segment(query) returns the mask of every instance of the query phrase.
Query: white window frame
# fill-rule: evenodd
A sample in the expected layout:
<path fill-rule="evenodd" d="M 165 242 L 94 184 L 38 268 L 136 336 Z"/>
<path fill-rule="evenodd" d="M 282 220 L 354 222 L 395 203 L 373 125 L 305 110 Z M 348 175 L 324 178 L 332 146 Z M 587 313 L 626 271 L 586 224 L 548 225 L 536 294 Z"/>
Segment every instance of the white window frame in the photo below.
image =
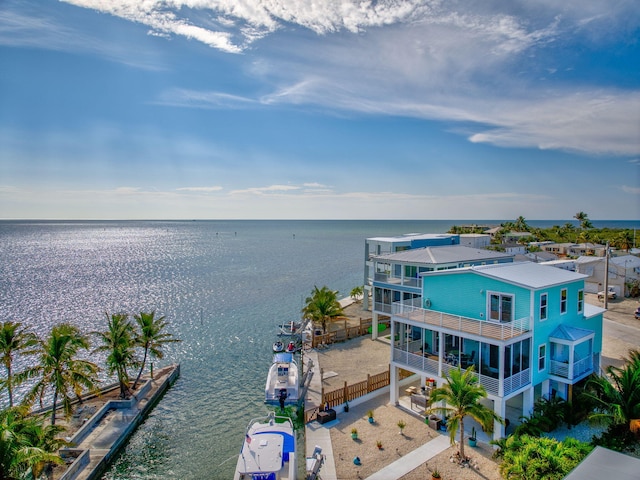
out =
<path fill-rule="evenodd" d="M 498 323 L 505 323 L 514 321 L 515 311 L 515 295 L 507 293 L 489 291 L 487 294 L 487 320 Z M 503 319 L 502 306 L 503 308 L 503 298 L 507 298 L 507 297 L 511 299 L 511 307 L 510 318 L 506 320 Z M 493 296 L 498 296 L 498 318 L 496 319 L 492 318 L 491 313 L 492 313 L 491 306 L 491 300 Z"/>
<path fill-rule="evenodd" d="M 540 346 L 539 344 L 538 355 L 538 372 L 543 372 L 546 368 L 546 344 L 541 344 Z"/>
<path fill-rule="evenodd" d="M 541 321 L 543 321 L 547 320 L 548 316 L 548 293 L 541 293 L 540 298 L 539 317 Z"/>
<path fill-rule="evenodd" d="M 568 300 L 568 290 L 567 288 L 563 288 L 560 292 L 560 314 L 566 314 L 568 310 L 567 308 Z"/>
<path fill-rule="evenodd" d="M 578 314 L 583 313 L 584 309 L 584 289 L 579 289 L 577 295 L 578 302 L 577 304 Z"/>

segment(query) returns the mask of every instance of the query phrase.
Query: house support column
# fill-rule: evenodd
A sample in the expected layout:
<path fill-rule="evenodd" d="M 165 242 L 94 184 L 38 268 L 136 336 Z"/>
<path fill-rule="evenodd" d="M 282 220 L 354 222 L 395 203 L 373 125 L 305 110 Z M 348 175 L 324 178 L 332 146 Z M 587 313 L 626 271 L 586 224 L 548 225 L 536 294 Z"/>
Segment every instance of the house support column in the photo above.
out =
<path fill-rule="evenodd" d="M 372 317 L 372 339 L 375 340 L 378 338 L 378 329 L 379 315 L 377 312 L 373 312 Z"/>
<path fill-rule="evenodd" d="M 522 415 L 526 417 L 530 417 L 533 412 L 534 400 L 534 388 L 530 388 L 523 392 L 522 396 L 523 400 L 522 411 Z"/>
<path fill-rule="evenodd" d="M 393 406 L 398 404 L 398 370 L 393 361 L 393 353 L 395 346 L 394 337 L 395 339 L 396 322 L 391 321 L 390 325 L 391 329 L 391 355 L 390 370 L 389 374 L 390 378 L 390 402 Z M 373 330 L 377 331 L 377 328 L 373 329 Z"/>
<path fill-rule="evenodd" d="M 494 413 L 498 416 L 504 421 L 506 417 L 506 403 L 504 399 L 500 398 L 499 400 L 494 400 Z M 497 440 L 501 438 L 505 437 L 505 425 L 502 424 L 494 420 L 493 440 Z"/>

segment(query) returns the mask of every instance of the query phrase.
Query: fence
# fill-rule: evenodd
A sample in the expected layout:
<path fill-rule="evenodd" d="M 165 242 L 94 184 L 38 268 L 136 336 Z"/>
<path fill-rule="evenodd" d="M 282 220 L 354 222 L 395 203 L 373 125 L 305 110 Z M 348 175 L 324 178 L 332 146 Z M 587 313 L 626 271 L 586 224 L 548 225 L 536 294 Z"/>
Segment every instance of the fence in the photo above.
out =
<path fill-rule="evenodd" d="M 321 329 L 315 328 L 313 333 L 310 347 L 315 348 L 322 344 L 329 344 L 346 340 L 369 334 L 369 330 L 372 326 L 372 319 L 360 319 L 359 325 L 349 326 L 347 320 L 336 319 L 331 324 L 333 330 L 323 334 Z M 390 327 L 390 319 L 380 320 L 378 324 L 385 324 L 386 328 Z M 343 325 L 339 326 L 342 320 Z"/>
<path fill-rule="evenodd" d="M 350 385 L 346 381 L 341 388 L 327 392 L 322 387 L 321 394 L 321 406 L 307 411 L 305 411 L 305 424 L 316 419 L 318 411 L 328 405 L 329 408 L 333 408 L 350 401 L 387 386 L 390 384 L 390 370 L 388 366 L 387 371 L 372 375 L 368 374 L 366 380 Z"/>

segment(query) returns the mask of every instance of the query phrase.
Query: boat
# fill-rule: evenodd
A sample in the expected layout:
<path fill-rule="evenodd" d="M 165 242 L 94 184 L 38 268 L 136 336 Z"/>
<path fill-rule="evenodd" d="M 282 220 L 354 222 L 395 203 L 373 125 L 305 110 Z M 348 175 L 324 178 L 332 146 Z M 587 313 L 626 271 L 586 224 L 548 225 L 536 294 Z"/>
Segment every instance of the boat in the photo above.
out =
<path fill-rule="evenodd" d="M 288 336 L 295 335 L 301 327 L 301 323 L 292 321 L 291 322 L 278 325 L 278 336 Z"/>
<path fill-rule="evenodd" d="M 297 404 L 299 397 L 299 370 L 292 353 L 283 352 L 274 354 L 273 361 L 268 373 L 265 389 L 265 403 L 284 407 L 284 405 Z"/>
<path fill-rule="evenodd" d="M 286 352 L 291 353 L 295 353 L 297 350 L 297 346 L 296 348 L 295 342 L 292 341 L 288 343 L 286 348 Z"/>
<path fill-rule="evenodd" d="M 296 440 L 291 418 L 276 416 L 272 411 L 268 417 L 252 419 L 247 427 L 243 444 L 238 459 L 234 480 L 295 480 L 297 467 L 296 462 Z"/>
<path fill-rule="evenodd" d="M 273 345 L 273 352 L 276 353 L 283 352 L 284 350 L 284 346 L 283 342 L 279 341 L 275 341 Z"/>

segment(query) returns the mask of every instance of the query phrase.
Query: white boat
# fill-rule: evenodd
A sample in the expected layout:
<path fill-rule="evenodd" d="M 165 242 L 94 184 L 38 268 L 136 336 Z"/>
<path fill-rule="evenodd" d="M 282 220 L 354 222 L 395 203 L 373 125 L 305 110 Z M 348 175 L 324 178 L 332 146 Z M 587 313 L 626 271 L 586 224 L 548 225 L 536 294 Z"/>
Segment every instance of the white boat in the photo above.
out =
<path fill-rule="evenodd" d="M 299 370 L 292 353 L 275 353 L 273 357 L 273 362 L 269 370 L 265 387 L 265 403 L 282 406 L 297 403 L 299 398 Z"/>
<path fill-rule="evenodd" d="M 273 412 L 265 418 L 251 420 L 246 430 L 243 445 L 239 455 L 234 480 L 295 480 L 297 467 L 296 462 L 296 440 L 292 422 L 288 417 L 277 417 Z"/>
<path fill-rule="evenodd" d="M 279 341 L 275 341 L 273 345 L 273 352 L 276 353 L 283 352 L 285 347 L 284 346 L 283 342 Z"/>

